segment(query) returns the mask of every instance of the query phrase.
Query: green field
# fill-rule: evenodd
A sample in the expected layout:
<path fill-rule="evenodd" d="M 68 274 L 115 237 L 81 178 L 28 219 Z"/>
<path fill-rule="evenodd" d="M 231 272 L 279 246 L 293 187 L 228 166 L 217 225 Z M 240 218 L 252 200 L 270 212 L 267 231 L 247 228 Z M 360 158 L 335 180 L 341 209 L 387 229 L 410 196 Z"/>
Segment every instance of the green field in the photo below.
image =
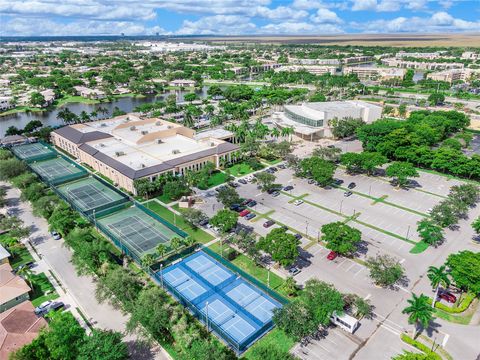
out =
<path fill-rule="evenodd" d="M 202 243 L 207 243 L 215 238 L 208 233 L 199 228 L 192 228 L 185 220 L 181 215 L 174 216 L 174 213 L 167 208 L 161 205 L 157 201 L 151 200 L 144 204 L 147 208 L 154 212 L 164 219 L 171 223 L 175 225 L 179 228 L 184 231 L 190 236 L 194 238 L 197 242 Z"/>
<path fill-rule="evenodd" d="M 222 172 L 217 171 L 212 173 L 208 180 L 207 185 L 206 187 L 202 186 L 198 186 L 200 189 L 205 190 L 221 184 L 226 182 L 228 179 L 228 175 Z"/>
<path fill-rule="evenodd" d="M 59 296 L 54 287 L 50 282 L 47 277 L 43 272 L 39 274 L 35 274 L 30 277 L 31 282 L 33 287 L 30 298 L 34 307 L 39 305 L 45 301 L 50 300 L 57 299 Z"/>
<path fill-rule="evenodd" d="M 248 163 L 242 162 L 243 163 L 238 163 L 226 169 L 227 170 L 229 170 L 230 174 L 236 177 L 240 177 L 248 174 L 254 171 L 255 171 Z"/>

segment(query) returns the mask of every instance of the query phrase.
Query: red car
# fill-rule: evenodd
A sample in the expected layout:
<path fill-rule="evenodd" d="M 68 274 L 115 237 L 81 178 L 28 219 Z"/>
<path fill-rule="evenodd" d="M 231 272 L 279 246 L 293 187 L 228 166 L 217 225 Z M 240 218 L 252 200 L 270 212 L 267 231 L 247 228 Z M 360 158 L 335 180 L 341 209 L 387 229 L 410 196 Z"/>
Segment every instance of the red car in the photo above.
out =
<path fill-rule="evenodd" d="M 448 292 L 444 291 L 438 294 L 438 298 L 446 301 L 449 303 L 455 303 L 457 299 L 456 299 L 455 295 L 452 294 Z"/>
<path fill-rule="evenodd" d="M 243 217 L 249 214 L 250 212 L 250 210 L 246 209 L 244 210 L 242 210 L 239 214 L 240 217 Z"/>
<path fill-rule="evenodd" d="M 339 255 L 335 252 L 333 251 L 329 251 L 331 252 L 327 255 L 327 259 L 331 261 L 332 261 Z"/>

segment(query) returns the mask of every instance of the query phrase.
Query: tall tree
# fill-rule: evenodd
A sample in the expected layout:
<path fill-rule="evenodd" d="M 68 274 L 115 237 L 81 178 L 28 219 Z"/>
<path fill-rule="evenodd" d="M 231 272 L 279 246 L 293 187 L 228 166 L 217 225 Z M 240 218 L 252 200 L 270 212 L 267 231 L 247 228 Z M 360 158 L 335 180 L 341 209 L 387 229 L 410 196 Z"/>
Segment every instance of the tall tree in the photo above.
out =
<path fill-rule="evenodd" d="M 448 273 L 446 271 L 446 267 L 447 266 L 443 265 L 439 267 L 431 266 L 428 269 L 427 276 L 429 279 L 432 286 L 435 290 L 435 296 L 432 302 L 432 308 L 434 307 L 437 300 L 440 286 L 448 287 L 450 285 L 450 281 Z"/>
<path fill-rule="evenodd" d="M 430 323 L 433 318 L 433 311 L 432 307 L 428 303 L 428 297 L 422 294 L 418 296 L 412 292 L 412 298 L 407 300 L 409 306 L 406 307 L 402 312 L 409 315 L 408 322 L 415 325 L 414 329 L 413 338 L 415 338 L 418 332 L 422 328 L 428 328 Z"/>

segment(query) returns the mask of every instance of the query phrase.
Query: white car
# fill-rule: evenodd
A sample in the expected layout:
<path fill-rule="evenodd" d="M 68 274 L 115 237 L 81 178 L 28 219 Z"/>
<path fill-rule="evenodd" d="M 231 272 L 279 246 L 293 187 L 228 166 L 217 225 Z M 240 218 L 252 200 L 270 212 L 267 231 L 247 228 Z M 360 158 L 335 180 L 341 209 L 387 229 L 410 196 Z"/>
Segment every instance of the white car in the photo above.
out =
<path fill-rule="evenodd" d="M 54 302 L 51 300 L 49 300 L 44 302 L 37 307 L 35 308 L 34 313 L 37 315 L 39 315 L 48 310 L 52 303 Z"/>
<path fill-rule="evenodd" d="M 304 201 L 302 200 L 296 200 L 292 203 L 296 206 L 298 206 L 304 203 Z"/>

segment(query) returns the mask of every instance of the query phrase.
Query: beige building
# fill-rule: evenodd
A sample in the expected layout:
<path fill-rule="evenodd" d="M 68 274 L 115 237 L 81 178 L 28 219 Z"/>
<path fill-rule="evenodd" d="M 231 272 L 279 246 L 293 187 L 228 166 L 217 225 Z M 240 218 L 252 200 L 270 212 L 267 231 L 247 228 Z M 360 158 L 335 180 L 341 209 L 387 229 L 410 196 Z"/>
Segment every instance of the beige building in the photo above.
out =
<path fill-rule="evenodd" d="M 407 71 L 401 68 L 387 68 L 368 66 L 369 67 L 355 66 L 350 67 L 343 67 L 343 74 L 356 74 L 360 80 L 386 80 L 396 78 L 402 79 Z"/>
<path fill-rule="evenodd" d="M 14 274 L 11 267 L 9 263 L 4 263 L 0 265 L 0 313 L 1 313 L 25 301 L 29 300 L 29 294 L 30 288 L 27 284 L 21 277 Z"/>
<path fill-rule="evenodd" d="M 430 73 L 427 75 L 427 79 L 431 79 L 437 81 L 443 81 L 451 83 L 460 80 L 465 82 L 479 77 L 480 75 L 480 69 L 471 69 L 468 68 L 464 69 L 451 69 L 438 72 Z"/>
<path fill-rule="evenodd" d="M 315 75 L 321 75 L 329 73 L 327 74 L 335 75 L 337 67 L 333 66 L 329 66 L 307 65 L 286 65 L 278 68 L 273 71 L 278 72 L 284 71 L 291 72 L 295 72 L 303 70 Z"/>
<path fill-rule="evenodd" d="M 169 172 L 176 175 L 182 175 L 187 171 L 198 171 L 209 162 L 213 163 L 218 168 L 223 161 L 229 161 L 235 156 L 238 146 L 213 136 L 197 137 L 195 131 L 182 125 L 156 118 L 142 119 L 132 114 L 128 114 L 110 119 L 62 127 L 52 132 L 52 142 L 57 146 L 110 179 L 119 186 L 135 194 L 134 181 L 138 179 L 148 178 L 152 181 L 161 174 Z"/>
<path fill-rule="evenodd" d="M 393 58 L 388 58 L 386 59 L 382 59 L 382 64 L 389 67 L 394 67 L 415 69 L 424 70 L 435 70 L 456 69 L 464 69 L 464 63 L 448 63 L 426 62 L 409 61 Z"/>

